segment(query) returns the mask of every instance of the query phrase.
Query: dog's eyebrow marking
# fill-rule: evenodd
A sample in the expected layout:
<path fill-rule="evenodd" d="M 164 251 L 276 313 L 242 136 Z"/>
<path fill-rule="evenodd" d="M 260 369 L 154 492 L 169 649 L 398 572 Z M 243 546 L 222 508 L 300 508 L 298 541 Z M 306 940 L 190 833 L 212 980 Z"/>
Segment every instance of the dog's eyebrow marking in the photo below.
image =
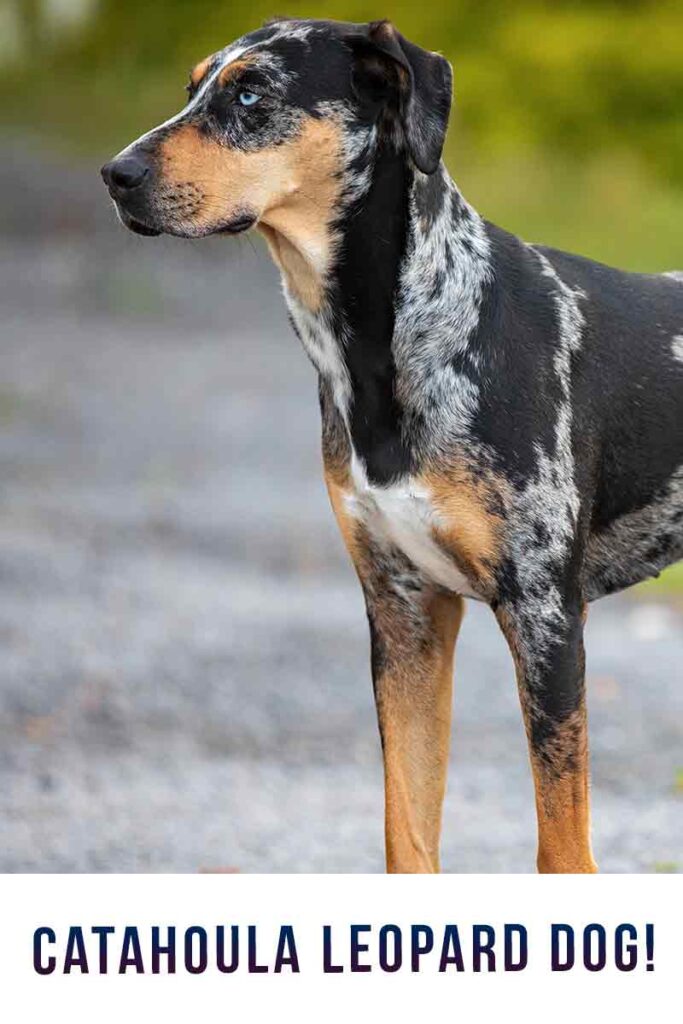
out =
<path fill-rule="evenodd" d="M 221 86 L 224 86 L 231 82 L 253 63 L 253 56 L 249 55 L 245 57 L 234 59 L 221 67 L 216 78 L 217 83 Z"/>
<path fill-rule="evenodd" d="M 214 56 L 210 55 L 203 60 L 193 68 L 190 74 L 190 82 L 192 86 L 196 88 L 205 76 L 214 60 Z"/>
<path fill-rule="evenodd" d="M 166 129 L 178 123 L 192 111 L 198 107 L 211 85 L 226 66 L 240 58 L 250 47 L 235 44 L 221 53 L 218 66 L 213 70 L 205 74 L 204 78 L 195 94 L 191 96 L 188 102 L 181 110 L 161 124 L 156 126 L 142 135 L 122 151 L 121 155 L 141 144 L 161 130 Z M 212 62 L 214 58 L 210 57 L 207 61 Z M 201 62 L 200 67 L 205 63 Z"/>

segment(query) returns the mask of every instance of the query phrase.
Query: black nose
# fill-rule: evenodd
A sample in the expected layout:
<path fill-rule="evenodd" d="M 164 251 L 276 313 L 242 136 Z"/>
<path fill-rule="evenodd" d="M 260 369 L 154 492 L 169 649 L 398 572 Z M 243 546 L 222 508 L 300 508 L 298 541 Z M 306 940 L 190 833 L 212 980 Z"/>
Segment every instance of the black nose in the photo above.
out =
<path fill-rule="evenodd" d="M 107 163 L 101 169 L 101 175 L 107 186 L 119 191 L 128 191 L 139 187 L 149 172 L 149 166 L 140 159 L 133 156 L 128 156 Z"/>

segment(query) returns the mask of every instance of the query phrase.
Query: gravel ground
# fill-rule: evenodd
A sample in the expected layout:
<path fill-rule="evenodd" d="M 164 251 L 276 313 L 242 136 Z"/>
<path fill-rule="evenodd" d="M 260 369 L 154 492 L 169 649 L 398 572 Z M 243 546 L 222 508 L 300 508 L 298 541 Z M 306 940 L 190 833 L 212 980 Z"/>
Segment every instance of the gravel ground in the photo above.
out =
<path fill-rule="evenodd" d="M 284 320 L 274 275 L 257 249 L 220 244 L 145 243 L 99 221 L 87 240 L 79 233 L 30 239 L 8 227 L 0 247 L 1 370 L 0 379 L 0 641 L 0 871 L 22 871 L 376 871 L 382 868 L 381 764 L 372 701 L 362 600 L 327 505 L 319 464 L 318 418 L 314 376 Z M 683 818 L 679 775 L 683 761 L 683 620 L 679 609 L 631 595 L 605 600 L 591 610 L 587 639 L 596 856 L 606 871 L 653 871 L 683 866 Z M 451 871 L 529 871 L 534 861 L 533 795 L 510 658 L 489 611 L 471 603 L 459 643 L 451 772 L 444 821 L 443 867 Z"/>

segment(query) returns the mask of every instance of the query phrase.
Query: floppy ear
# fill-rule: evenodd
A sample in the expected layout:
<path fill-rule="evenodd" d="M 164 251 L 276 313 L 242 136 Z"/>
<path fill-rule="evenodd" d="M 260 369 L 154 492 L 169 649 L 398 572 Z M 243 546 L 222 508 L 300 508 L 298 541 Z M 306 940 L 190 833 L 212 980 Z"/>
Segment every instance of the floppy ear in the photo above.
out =
<path fill-rule="evenodd" d="M 377 102 L 388 99 L 391 93 L 397 94 L 399 118 L 409 152 L 417 168 L 425 174 L 432 174 L 438 167 L 444 143 L 451 103 L 452 83 L 452 70 L 447 60 L 439 55 L 425 50 L 406 40 L 389 21 L 378 21 L 359 27 L 348 39 L 356 57 L 354 72 L 354 86 L 358 92 Z"/>

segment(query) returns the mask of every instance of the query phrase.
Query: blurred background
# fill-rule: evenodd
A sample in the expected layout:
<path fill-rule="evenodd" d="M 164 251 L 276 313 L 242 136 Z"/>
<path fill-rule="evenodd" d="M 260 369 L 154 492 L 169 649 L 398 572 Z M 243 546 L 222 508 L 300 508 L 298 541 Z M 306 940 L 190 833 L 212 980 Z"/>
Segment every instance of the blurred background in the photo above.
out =
<path fill-rule="evenodd" d="M 286 322 L 276 276 L 258 239 L 187 241 L 136 238 L 120 228 L 98 176 L 99 165 L 137 135 L 182 107 L 187 73 L 195 62 L 280 10 L 258 0 L 0 0 L 0 871 L 214 870 L 263 871 L 370 871 L 382 869 L 382 780 L 361 595 L 336 530 L 322 484 L 315 377 Z M 640 271 L 683 268 L 683 7 L 678 0 L 616 0 L 610 2 L 435 0 L 427 6 L 332 1 L 324 4 L 288 2 L 286 14 L 364 20 L 389 16 L 412 40 L 445 53 L 454 64 L 456 98 L 446 155 L 452 175 L 482 214 L 521 235 Z M 592 607 L 587 636 L 596 856 L 606 871 L 677 871 L 683 866 L 683 575 L 681 564 L 655 581 Z M 531 871 L 535 854 L 533 798 L 511 661 L 488 610 L 471 604 L 459 643 L 451 772 L 444 819 L 444 869 L 451 871 Z"/>

